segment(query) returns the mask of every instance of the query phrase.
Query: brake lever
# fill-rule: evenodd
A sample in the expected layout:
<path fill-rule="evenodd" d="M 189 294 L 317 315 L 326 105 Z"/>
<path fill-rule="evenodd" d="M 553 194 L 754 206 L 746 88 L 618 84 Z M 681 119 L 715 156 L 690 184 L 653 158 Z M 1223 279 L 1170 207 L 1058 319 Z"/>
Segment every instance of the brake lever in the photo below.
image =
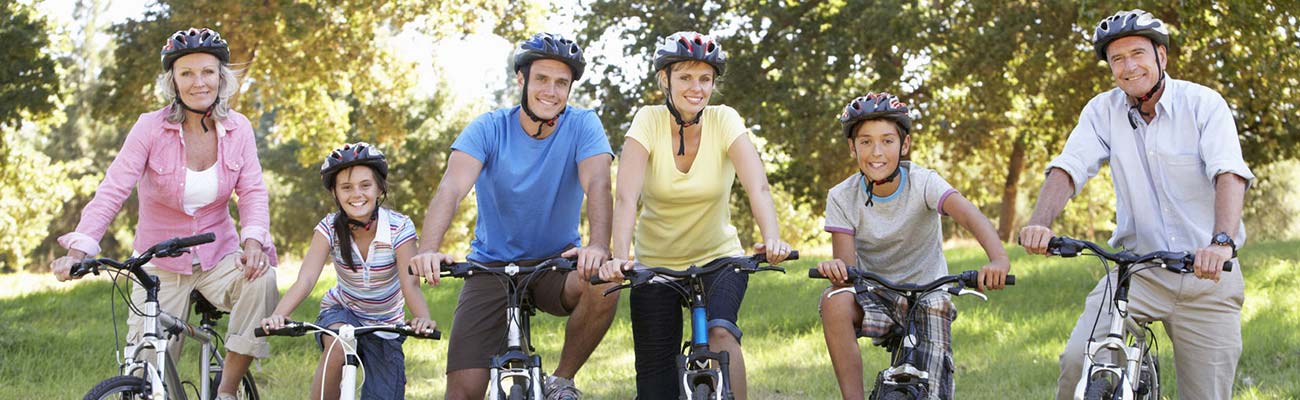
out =
<path fill-rule="evenodd" d="M 987 296 L 983 293 L 963 287 L 953 286 L 955 287 L 950 287 L 947 291 L 951 294 L 956 296 L 969 295 L 973 295 L 979 298 L 984 301 L 988 301 Z"/>
<path fill-rule="evenodd" d="M 615 286 L 605 290 L 603 293 L 603 296 L 607 296 L 612 293 L 616 292 L 623 289 L 629 288 L 633 285 L 629 284 L 622 284 Z"/>
<path fill-rule="evenodd" d="M 774 266 L 762 266 L 758 268 L 758 271 L 778 271 L 782 273 L 786 273 L 786 269 L 782 267 Z"/>

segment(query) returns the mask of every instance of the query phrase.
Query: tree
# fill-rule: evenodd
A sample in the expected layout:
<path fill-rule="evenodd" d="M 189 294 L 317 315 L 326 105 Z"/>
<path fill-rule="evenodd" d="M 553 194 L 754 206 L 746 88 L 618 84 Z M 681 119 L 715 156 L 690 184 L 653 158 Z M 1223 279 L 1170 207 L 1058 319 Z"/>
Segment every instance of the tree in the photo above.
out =
<path fill-rule="evenodd" d="M 55 60 L 45 51 L 49 44 L 48 26 L 44 20 L 34 15 L 31 7 L 13 1 L 0 5 L 0 42 L 5 44 L 0 50 L 0 126 L 16 127 L 26 115 L 41 115 L 49 112 L 53 108 L 52 99 L 59 91 L 59 83 L 55 68 Z"/>

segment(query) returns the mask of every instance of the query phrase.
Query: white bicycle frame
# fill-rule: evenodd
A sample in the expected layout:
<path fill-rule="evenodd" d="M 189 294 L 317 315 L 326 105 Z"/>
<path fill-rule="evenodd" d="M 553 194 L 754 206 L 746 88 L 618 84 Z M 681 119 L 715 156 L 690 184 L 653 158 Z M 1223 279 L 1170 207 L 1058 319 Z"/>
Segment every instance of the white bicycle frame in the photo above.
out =
<path fill-rule="evenodd" d="M 1128 313 L 1128 300 L 1116 301 L 1115 310 L 1111 312 L 1108 335 L 1101 340 L 1090 340 L 1083 362 L 1083 373 L 1075 388 L 1074 399 L 1083 400 L 1089 382 L 1092 378 L 1101 374 L 1110 374 L 1116 378 L 1117 388 L 1121 393 L 1121 400 L 1134 400 L 1135 381 L 1140 378 L 1140 363 L 1147 344 L 1145 324 L 1139 322 Z M 1128 338 L 1132 338 L 1133 345 L 1128 345 Z M 1152 379 L 1159 380 L 1158 376 L 1153 375 Z M 1112 360 L 1119 356 L 1121 360 Z M 1108 358 L 1111 362 L 1107 363 Z"/>
<path fill-rule="evenodd" d="M 151 386 L 150 397 L 154 400 L 187 399 L 174 364 L 168 355 L 168 340 L 178 334 L 197 340 L 201 343 L 202 348 L 200 360 L 200 399 L 212 399 L 215 389 L 211 387 L 209 378 L 212 368 L 214 355 L 216 355 L 216 364 L 220 365 L 223 360 L 213 350 L 213 335 L 167 313 L 159 311 L 157 302 L 146 301 L 143 306 L 144 328 L 143 343 L 127 345 L 122 352 L 125 356 L 120 366 L 122 375 L 133 375 L 139 373 Z M 142 354 L 150 349 L 154 350 L 154 357 L 151 364 Z"/>

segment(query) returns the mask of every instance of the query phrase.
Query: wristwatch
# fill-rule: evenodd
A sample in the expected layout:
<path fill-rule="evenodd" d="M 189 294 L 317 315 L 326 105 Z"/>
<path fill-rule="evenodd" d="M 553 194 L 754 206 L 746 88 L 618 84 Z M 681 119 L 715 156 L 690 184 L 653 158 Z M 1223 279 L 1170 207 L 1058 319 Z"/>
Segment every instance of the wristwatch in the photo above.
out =
<path fill-rule="evenodd" d="M 1232 257 L 1235 258 L 1237 257 L 1237 249 L 1232 237 L 1225 232 L 1218 232 L 1212 237 L 1211 244 L 1219 246 L 1229 246 L 1232 250 Z"/>

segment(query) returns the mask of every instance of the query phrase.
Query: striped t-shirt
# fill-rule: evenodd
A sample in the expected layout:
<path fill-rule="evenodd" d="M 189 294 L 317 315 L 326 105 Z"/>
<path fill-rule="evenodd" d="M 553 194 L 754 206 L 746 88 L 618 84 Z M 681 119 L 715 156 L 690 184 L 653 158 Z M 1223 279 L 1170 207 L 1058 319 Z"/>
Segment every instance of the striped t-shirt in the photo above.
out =
<path fill-rule="evenodd" d="M 333 229 L 334 213 L 328 215 L 317 224 L 316 231 L 325 235 L 332 245 L 330 252 L 338 279 L 336 286 L 328 290 L 321 300 L 321 311 L 340 305 L 352 311 L 364 325 L 377 325 L 397 323 L 404 319 L 404 300 L 400 288 L 399 271 L 395 249 L 418 238 L 412 221 L 408 217 L 385 208 L 380 208 L 377 224 L 378 229 L 374 239 L 369 245 L 368 258 L 362 259 L 356 242 L 352 242 L 353 262 L 358 264 L 355 269 L 345 264 Z"/>

